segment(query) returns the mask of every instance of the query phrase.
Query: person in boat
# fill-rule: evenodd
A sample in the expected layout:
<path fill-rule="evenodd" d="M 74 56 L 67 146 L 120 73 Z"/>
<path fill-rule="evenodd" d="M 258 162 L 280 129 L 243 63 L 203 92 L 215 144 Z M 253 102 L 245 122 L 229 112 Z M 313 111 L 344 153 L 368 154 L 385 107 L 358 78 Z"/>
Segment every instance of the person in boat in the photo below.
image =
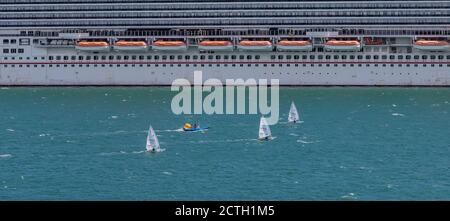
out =
<path fill-rule="evenodd" d="M 183 129 L 188 130 L 192 128 L 191 124 L 187 123 L 186 122 L 183 128 Z"/>

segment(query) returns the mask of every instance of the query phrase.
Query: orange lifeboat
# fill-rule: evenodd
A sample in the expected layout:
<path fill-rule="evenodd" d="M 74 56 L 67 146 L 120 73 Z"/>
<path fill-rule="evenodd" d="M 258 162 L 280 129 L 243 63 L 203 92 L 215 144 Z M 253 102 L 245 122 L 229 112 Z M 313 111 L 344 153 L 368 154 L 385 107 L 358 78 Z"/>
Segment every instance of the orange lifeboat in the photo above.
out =
<path fill-rule="evenodd" d="M 277 50 L 280 51 L 312 51 L 312 45 L 310 41 L 297 41 L 283 40 L 279 42 L 278 41 Z"/>
<path fill-rule="evenodd" d="M 355 40 L 330 40 L 326 42 L 324 47 L 326 51 L 358 51 L 361 49 L 361 45 L 359 41 Z"/>
<path fill-rule="evenodd" d="M 128 41 L 120 40 L 114 44 L 114 49 L 118 51 L 144 51 L 148 49 L 147 43 L 143 41 Z"/>
<path fill-rule="evenodd" d="M 251 51 L 271 51 L 273 48 L 273 46 L 271 42 L 269 41 L 256 41 L 244 40 L 239 43 L 238 47 L 240 50 Z"/>
<path fill-rule="evenodd" d="M 199 50 L 206 51 L 231 51 L 233 50 L 233 46 L 232 42 L 228 41 L 216 41 L 204 40 L 206 41 L 201 41 L 199 44 Z"/>
<path fill-rule="evenodd" d="M 153 43 L 153 48 L 154 50 L 167 51 L 171 51 L 186 50 L 187 48 L 186 43 L 182 41 L 166 41 L 158 40 Z"/>
<path fill-rule="evenodd" d="M 75 46 L 76 49 L 82 51 L 90 51 L 94 52 L 109 51 L 110 48 L 108 43 L 103 41 L 79 41 L 81 42 L 77 42 Z"/>
<path fill-rule="evenodd" d="M 417 40 L 414 44 L 414 48 L 421 50 L 434 51 L 446 51 L 450 49 L 450 45 L 449 42 L 445 41 L 433 40 Z"/>

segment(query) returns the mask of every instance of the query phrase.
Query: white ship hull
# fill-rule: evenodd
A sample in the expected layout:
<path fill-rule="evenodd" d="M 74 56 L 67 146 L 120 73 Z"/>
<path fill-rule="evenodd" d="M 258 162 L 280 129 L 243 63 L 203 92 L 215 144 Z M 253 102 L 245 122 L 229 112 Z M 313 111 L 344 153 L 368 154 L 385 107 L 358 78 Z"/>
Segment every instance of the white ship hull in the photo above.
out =
<path fill-rule="evenodd" d="M 348 64 L 330 64 L 329 66 L 310 63 L 276 63 L 273 67 L 271 61 L 265 65 L 261 63 L 244 63 L 232 65 L 231 63 L 213 62 L 206 64 L 189 65 L 185 63 L 161 64 L 142 62 L 129 63 L 107 62 L 108 63 L 72 64 L 49 64 L 29 65 L 9 65 L 5 68 L 3 64 L 0 70 L 0 85 L 6 86 L 31 85 L 171 85 L 174 80 L 180 78 L 186 78 L 193 83 L 193 72 L 199 70 L 203 71 L 204 78 L 217 78 L 223 82 L 227 79 L 279 79 L 281 85 L 357 85 L 376 86 L 387 85 L 410 86 L 414 85 L 421 86 L 439 86 L 450 85 L 450 68 L 445 64 L 426 64 L 425 68 L 422 63 L 416 67 L 411 63 L 408 68 L 405 63 L 400 67 L 396 63 L 392 68 L 389 64 L 384 67 L 380 64 L 376 68 L 374 64 L 362 63 L 360 68 L 357 63 L 352 67 Z"/>
<path fill-rule="evenodd" d="M 361 46 L 360 45 L 344 46 L 326 45 L 325 44 L 324 49 L 327 51 L 333 51 L 350 52 L 359 51 L 361 50 Z"/>
<path fill-rule="evenodd" d="M 103 46 L 87 47 L 75 46 L 76 49 L 80 51 L 91 52 L 109 52 L 110 50 L 110 46 Z"/>

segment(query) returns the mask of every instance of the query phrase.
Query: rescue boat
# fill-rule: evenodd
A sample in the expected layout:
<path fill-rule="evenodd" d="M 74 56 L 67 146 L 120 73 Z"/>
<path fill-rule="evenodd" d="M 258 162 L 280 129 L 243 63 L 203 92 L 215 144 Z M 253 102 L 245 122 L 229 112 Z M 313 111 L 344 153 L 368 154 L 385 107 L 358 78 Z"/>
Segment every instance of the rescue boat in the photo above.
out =
<path fill-rule="evenodd" d="M 75 47 L 77 50 L 91 52 L 106 52 L 110 50 L 110 47 L 108 43 L 103 41 L 81 41 L 76 43 Z"/>
<path fill-rule="evenodd" d="M 283 40 L 277 43 L 277 50 L 280 51 L 312 51 L 313 47 L 310 41 L 297 41 Z"/>
<path fill-rule="evenodd" d="M 140 51 L 144 51 L 148 50 L 148 46 L 146 42 L 144 41 L 128 41 L 120 40 L 115 43 L 113 47 L 115 51 L 133 51 L 131 52 Z"/>
<path fill-rule="evenodd" d="M 157 51 L 182 51 L 187 50 L 187 46 L 185 42 L 181 41 L 168 41 L 158 40 L 153 43 L 152 48 Z"/>
<path fill-rule="evenodd" d="M 355 40 L 330 40 L 325 43 L 324 48 L 327 51 L 360 51 L 361 49 L 361 45 L 359 41 Z"/>
<path fill-rule="evenodd" d="M 244 51 L 271 51 L 273 50 L 273 46 L 271 42 L 269 41 L 259 41 L 243 40 L 242 42 L 241 40 L 238 46 L 238 49 Z"/>
<path fill-rule="evenodd" d="M 198 48 L 202 51 L 233 51 L 233 46 L 232 42 L 228 41 L 215 41 L 205 40 L 200 42 Z"/>
<path fill-rule="evenodd" d="M 449 42 L 445 41 L 433 40 L 418 40 L 414 43 L 413 47 L 420 50 L 429 51 L 446 51 L 450 50 L 450 46 Z"/>

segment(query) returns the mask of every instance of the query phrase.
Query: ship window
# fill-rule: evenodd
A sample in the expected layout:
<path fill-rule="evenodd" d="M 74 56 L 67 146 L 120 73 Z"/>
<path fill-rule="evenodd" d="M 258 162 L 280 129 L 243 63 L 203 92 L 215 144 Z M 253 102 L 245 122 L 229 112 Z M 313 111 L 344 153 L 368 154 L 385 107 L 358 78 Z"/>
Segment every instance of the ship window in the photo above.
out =
<path fill-rule="evenodd" d="M 99 57 L 97 56 L 93 56 L 93 60 L 98 60 Z"/>
<path fill-rule="evenodd" d="M 421 57 L 419 55 L 415 55 L 414 58 L 415 59 L 419 59 Z"/>
<path fill-rule="evenodd" d="M 219 56 L 218 54 L 216 57 L 217 60 L 220 60 L 221 58 L 220 54 Z"/>
<path fill-rule="evenodd" d="M 374 55 L 373 58 L 373 59 L 378 60 L 379 58 L 379 56 L 378 55 Z"/>
<path fill-rule="evenodd" d="M 350 55 L 349 58 L 349 59 L 353 59 L 351 60 L 355 59 L 355 56 L 354 55 Z"/>
<path fill-rule="evenodd" d="M 162 60 L 167 60 L 167 56 L 165 55 L 163 55 L 162 58 Z"/>
<path fill-rule="evenodd" d="M 387 58 L 387 55 L 382 55 L 381 59 L 382 58 L 384 60 L 388 59 Z"/>
<path fill-rule="evenodd" d="M 275 55 L 271 55 L 270 57 L 272 60 L 276 59 L 276 56 Z"/>
<path fill-rule="evenodd" d="M 436 56 L 434 55 L 430 55 L 430 59 L 436 59 Z"/>
<path fill-rule="evenodd" d="M 447 59 L 450 59 L 450 55 L 447 55 Z"/>
<path fill-rule="evenodd" d="M 315 56 L 314 55 L 310 55 L 310 59 L 313 60 L 315 59 Z"/>
<path fill-rule="evenodd" d="M 86 60 L 91 60 L 91 56 L 86 56 Z"/>
<path fill-rule="evenodd" d="M 362 55 L 358 55 L 357 58 L 358 60 L 362 60 L 363 58 L 363 56 Z"/>
<path fill-rule="evenodd" d="M 3 39 L 3 44 L 9 44 L 9 39 Z"/>
<path fill-rule="evenodd" d="M 298 55 L 294 55 L 294 59 L 299 59 L 301 57 Z"/>
<path fill-rule="evenodd" d="M 251 60 L 252 58 L 251 54 L 250 56 L 249 54 L 247 57 L 248 60 Z"/>
<path fill-rule="evenodd" d="M 279 55 L 278 58 L 280 60 L 281 60 L 285 57 L 283 55 Z"/>
<path fill-rule="evenodd" d="M 411 58 L 411 55 L 407 55 L 404 57 L 408 60 L 412 59 Z"/>
<path fill-rule="evenodd" d="M 16 44 L 17 42 L 17 40 L 15 39 L 11 39 L 10 43 L 12 44 Z"/>
<path fill-rule="evenodd" d="M 334 59 L 337 60 L 339 59 L 339 56 L 338 55 L 334 55 Z"/>
<path fill-rule="evenodd" d="M 174 60 L 176 58 L 174 57 L 176 56 L 173 55 L 169 56 L 170 61 L 171 60 Z"/>
<path fill-rule="evenodd" d="M 394 55 L 390 55 L 389 58 L 390 60 L 394 60 L 395 58 L 395 56 Z"/>
<path fill-rule="evenodd" d="M 56 56 L 56 60 L 61 60 L 61 56 Z"/>
<path fill-rule="evenodd" d="M 76 60 L 76 56 L 71 56 L 71 60 Z"/>
<path fill-rule="evenodd" d="M 142 54 L 140 57 L 139 55 L 139 60 L 144 60 L 145 58 Z"/>
<path fill-rule="evenodd" d="M 441 60 L 445 58 L 444 57 L 443 55 L 439 55 L 438 58 L 439 59 Z"/>
<path fill-rule="evenodd" d="M 263 64 L 264 67 L 267 67 L 267 64 Z"/>
<path fill-rule="evenodd" d="M 287 55 L 286 58 L 287 59 L 292 59 L 292 56 L 291 55 Z"/>
<path fill-rule="evenodd" d="M 242 60 L 246 57 L 244 55 L 240 55 L 239 58 L 241 60 Z"/>
<path fill-rule="evenodd" d="M 424 64 L 423 63 L 423 67 L 426 67 L 428 65 Z"/>
<path fill-rule="evenodd" d="M 422 58 L 422 59 L 426 60 L 428 56 L 427 55 L 423 55 Z"/>
<path fill-rule="evenodd" d="M 259 60 L 260 59 L 260 55 L 255 55 L 255 59 Z"/>
<path fill-rule="evenodd" d="M 194 60 L 197 60 L 198 58 L 197 54 L 196 56 L 195 54 L 193 57 Z"/>
<path fill-rule="evenodd" d="M 213 59 L 213 55 L 209 55 L 208 58 L 209 60 Z"/>
<path fill-rule="evenodd" d="M 182 60 L 183 58 L 183 56 L 182 55 L 178 55 L 177 58 L 178 60 Z"/>
<path fill-rule="evenodd" d="M 203 56 L 202 54 L 200 57 L 201 60 L 204 60 L 205 58 L 204 54 Z"/>
<path fill-rule="evenodd" d="M 229 55 L 224 55 L 224 59 L 226 60 L 229 59 Z"/>
<path fill-rule="evenodd" d="M 53 60 L 54 59 L 53 56 L 49 56 L 49 60 Z"/>
<path fill-rule="evenodd" d="M 354 67 L 354 64 L 350 64 L 350 67 Z"/>
<path fill-rule="evenodd" d="M 371 55 L 366 55 L 366 59 L 369 60 L 371 59 Z"/>
<path fill-rule="evenodd" d="M 3 53 L 7 54 L 8 52 L 9 54 L 9 49 L 5 48 L 4 50 L 3 48 Z"/>
<path fill-rule="evenodd" d="M 318 59 L 322 60 L 323 59 L 323 55 L 318 55 Z"/>
<path fill-rule="evenodd" d="M 18 53 L 24 53 L 24 49 L 20 48 L 18 49 Z"/>
<path fill-rule="evenodd" d="M 236 59 L 236 55 L 232 55 L 231 58 L 232 59 Z"/>
<path fill-rule="evenodd" d="M 386 67 L 386 64 L 382 64 L 383 67 Z"/>
<path fill-rule="evenodd" d="M 325 58 L 326 59 L 328 60 L 332 58 L 331 57 L 330 55 L 326 55 Z"/>
<path fill-rule="evenodd" d="M 68 56 L 64 56 L 63 59 L 64 60 L 68 60 L 70 58 Z"/>
<path fill-rule="evenodd" d="M 129 58 L 129 56 L 124 56 L 123 58 L 124 60 L 128 60 Z"/>
<path fill-rule="evenodd" d="M 271 67 L 275 67 L 275 64 L 271 64 Z"/>
<path fill-rule="evenodd" d="M 403 55 L 399 55 L 396 57 L 400 60 L 404 59 L 403 58 Z"/>
<path fill-rule="evenodd" d="M 147 60 L 151 60 L 152 57 L 151 56 L 147 56 Z"/>
<path fill-rule="evenodd" d="M 12 53 L 16 53 L 18 51 L 15 49 L 11 49 L 10 52 Z"/>
<path fill-rule="evenodd" d="M 394 64 L 390 64 L 391 67 L 394 67 Z"/>
<path fill-rule="evenodd" d="M 36 60 L 39 58 L 35 57 L 32 59 Z"/>
<path fill-rule="evenodd" d="M 340 57 L 344 60 L 347 59 L 347 55 L 343 55 Z"/>
<path fill-rule="evenodd" d="M 307 59 L 307 55 L 302 55 L 302 59 L 305 60 Z"/>
<path fill-rule="evenodd" d="M 132 60 L 136 60 L 137 56 L 134 55 L 132 56 L 131 57 Z"/>
<path fill-rule="evenodd" d="M 79 56 L 78 59 L 79 60 L 83 60 L 83 56 Z"/>

